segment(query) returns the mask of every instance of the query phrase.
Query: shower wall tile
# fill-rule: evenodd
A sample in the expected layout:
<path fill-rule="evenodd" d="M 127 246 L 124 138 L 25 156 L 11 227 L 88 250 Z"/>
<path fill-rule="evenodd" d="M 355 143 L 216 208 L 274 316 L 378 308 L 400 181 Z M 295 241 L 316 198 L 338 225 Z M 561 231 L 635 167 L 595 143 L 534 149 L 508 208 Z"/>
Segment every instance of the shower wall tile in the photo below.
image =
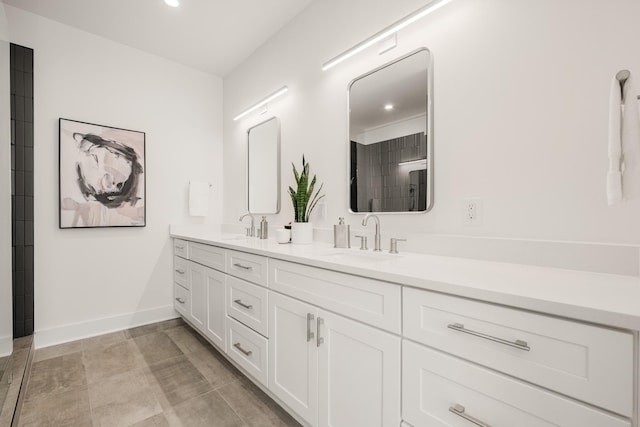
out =
<path fill-rule="evenodd" d="M 11 125 L 11 140 L 12 156 L 11 160 L 12 192 L 12 265 L 14 332 L 14 338 L 33 334 L 34 312 L 33 306 L 34 296 L 34 247 L 33 201 L 34 171 L 33 148 L 34 144 L 33 119 L 34 115 L 33 92 L 33 50 L 11 43 L 10 52 Z"/>

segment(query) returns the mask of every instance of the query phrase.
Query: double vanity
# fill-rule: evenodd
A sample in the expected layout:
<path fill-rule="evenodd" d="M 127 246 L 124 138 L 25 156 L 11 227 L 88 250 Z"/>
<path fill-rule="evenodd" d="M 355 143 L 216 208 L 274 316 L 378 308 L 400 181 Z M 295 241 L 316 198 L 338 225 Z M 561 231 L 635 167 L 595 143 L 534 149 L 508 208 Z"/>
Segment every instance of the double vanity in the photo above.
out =
<path fill-rule="evenodd" d="M 180 226 L 171 228 L 174 245 L 174 305 L 182 317 L 240 369 L 301 422 L 310 426 L 520 426 L 638 427 L 638 331 L 640 327 L 640 278 L 409 253 L 392 254 L 352 249 L 334 249 L 330 244 L 292 245 Z"/>

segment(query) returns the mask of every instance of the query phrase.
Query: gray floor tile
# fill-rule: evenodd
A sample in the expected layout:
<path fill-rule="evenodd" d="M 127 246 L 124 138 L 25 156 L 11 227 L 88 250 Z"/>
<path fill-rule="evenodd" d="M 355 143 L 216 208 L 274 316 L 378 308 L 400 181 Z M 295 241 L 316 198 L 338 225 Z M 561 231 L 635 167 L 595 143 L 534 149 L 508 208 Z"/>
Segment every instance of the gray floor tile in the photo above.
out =
<path fill-rule="evenodd" d="M 57 357 L 82 351 L 83 349 L 82 340 L 71 342 L 35 350 L 33 361 L 37 362 Z"/>
<path fill-rule="evenodd" d="M 234 381 L 242 374 L 226 360 L 222 360 L 222 358 L 212 354 L 215 350 L 211 351 L 207 349 L 187 354 L 186 356 L 200 373 L 204 376 L 211 385 L 213 389 L 217 388 Z"/>
<path fill-rule="evenodd" d="M 150 365 L 163 360 L 173 358 L 177 356 L 183 355 L 182 351 L 178 347 L 164 331 L 157 331 L 152 333 L 138 336 L 133 339 L 138 347 L 146 362 Z"/>
<path fill-rule="evenodd" d="M 110 333 L 102 335 L 81 340 L 81 343 L 83 347 L 83 350 L 91 350 L 108 346 L 125 341 L 129 338 L 128 334 L 124 331 L 118 331 L 116 332 Z"/>
<path fill-rule="evenodd" d="M 86 388 L 78 388 L 70 390 L 43 396 L 36 400 L 28 401 L 23 404 L 20 420 L 20 426 L 29 427 L 60 427 L 64 426 L 75 427 L 79 427 L 92 426 L 91 413 L 88 391 Z"/>
<path fill-rule="evenodd" d="M 217 391 L 238 415 L 248 427 L 298 427 L 301 425 L 249 380 L 242 379 L 221 387 Z"/>
<path fill-rule="evenodd" d="M 28 384 L 26 396 L 26 400 L 31 400 L 36 399 L 44 395 L 87 386 L 87 380 L 81 352 L 78 352 L 33 363 L 30 377 Z"/>
<path fill-rule="evenodd" d="M 83 352 L 84 361 L 88 383 L 93 384 L 123 373 L 133 371 L 144 367 L 144 359 L 137 346 L 132 340 L 125 340 L 106 346 L 94 346 L 91 350 L 87 350 Z"/>
<path fill-rule="evenodd" d="M 89 395 L 92 411 L 93 426 L 127 426 L 147 419 L 162 412 L 162 408 L 154 396 L 153 392 L 142 371 L 124 373 L 100 382 L 89 385 Z"/>
<path fill-rule="evenodd" d="M 164 414 L 161 413 L 131 425 L 131 427 L 171 427 Z"/>
<path fill-rule="evenodd" d="M 244 423 L 233 410 L 215 390 L 177 405 L 171 411 L 167 411 L 166 416 L 171 425 L 181 425 L 187 427 L 245 427 Z"/>
<path fill-rule="evenodd" d="M 204 377 L 184 355 L 169 359 L 164 360 L 149 366 L 150 375 L 147 376 L 153 384 L 158 386 L 167 402 L 172 406 L 176 405 L 187 400 L 205 393 L 212 390 L 212 387 Z"/>
<path fill-rule="evenodd" d="M 168 329 L 164 331 L 185 355 L 196 351 L 204 351 L 211 345 L 206 342 L 201 340 L 191 328 L 187 326 L 180 326 L 174 328 Z"/>
<path fill-rule="evenodd" d="M 185 325 L 185 321 L 180 318 L 176 318 L 165 321 L 137 327 L 129 329 L 125 332 L 128 338 L 133 338 L 169 329 L 175 327 Z"/>

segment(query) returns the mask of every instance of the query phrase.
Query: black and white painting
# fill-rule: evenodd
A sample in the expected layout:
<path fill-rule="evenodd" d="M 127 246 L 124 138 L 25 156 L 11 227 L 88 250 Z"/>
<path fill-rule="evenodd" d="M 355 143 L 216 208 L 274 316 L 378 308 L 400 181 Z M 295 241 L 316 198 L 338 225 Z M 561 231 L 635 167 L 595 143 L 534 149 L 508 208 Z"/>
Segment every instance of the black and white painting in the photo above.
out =
<path fill-rule="evenodd" d="M 59 123 L 59 186 L 60 208 L 60 228 L 123 227 L 140 227 L 146 225 L 145 193 L 145 133 L 60 118 Z"/>

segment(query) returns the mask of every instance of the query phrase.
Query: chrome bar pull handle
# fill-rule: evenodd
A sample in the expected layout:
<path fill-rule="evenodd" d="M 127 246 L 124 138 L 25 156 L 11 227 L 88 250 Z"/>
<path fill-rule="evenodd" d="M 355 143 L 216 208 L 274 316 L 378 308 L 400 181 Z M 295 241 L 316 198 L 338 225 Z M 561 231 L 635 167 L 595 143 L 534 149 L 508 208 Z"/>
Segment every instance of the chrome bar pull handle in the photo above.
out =
<path fill-rule="evenodd" d="M 185 300 L 181 298 L 178 297 L 174 299 L 180 303 L 180 304 L 184 304 L 185 302 Z"/>
<path fill-rule="evenodd" d="M 324 339 L 325 338 L 321 337 L 321 331 L 320 329 L 323 324 L 324 326 L 324 319 L 318 317 L 317 324 L 317 347 L 320 347 L 321 344 L 324 343 Z"/>
<path fill-rule="evenodd" d="M 184 245 L 175 245 L 175 248 L 181 250 L 185 248 Z"/>
<path fill-rule="evenodd" d="M 179 274 L 181 274 L 181 275 L 185 273 L 185 270 L 179 269 L 174 270 Z"/>
<path fill-rule="evenodd" d="M 312 323 L 314 319 L 314 315 L 310 313 L 307 313 L 307 342 L 310 342 L 314 337 L 314 333 L 311 328 L 311 323 Z"/>
<path fill-rule="evenodd" d="M 254 268 L 251 266 L 246 266 L 242 264 L 238 263 L 234 263 L 233 266 L 246 270 L 251 270 Z"/>
<path fill-rule="evenodd" d="M 469 415 L 465 412 L 465 407 L 459 404 L 456 404 L 450 407 L 449 406 L 449 411 L 458 416 L 464 419 L 477 426 L 482 427 L 491 427 L 490 425 L 481 421 L 476 418 Z"/>
<path fill-rule="evenodd" d="M 247 356 L 251 356 L 252 352 L 251 350 L 246 350 L 242 348 L 241 343 L 240 344 L 239 342 L 232 345 L 237 348 L 240 351 Z"/>
<path fill-rule="evenodd" d="M 235 300 L 234 299 L 234 303 L 248 310 L 252 309 L 253 306 L 249 304 L 250 305 L 245 304 L 239 299 Z"/>
<path fill-rule="evenodd" d="M 510 341 L 465 328 L 463 324 L 457 323 L 449 324 L 447 328 L 460 332 L 485 339 L 508 346 L 521 350 L 526 351 L 530 351 L 530 347 L 526 341 L 520 340 Z"/>

